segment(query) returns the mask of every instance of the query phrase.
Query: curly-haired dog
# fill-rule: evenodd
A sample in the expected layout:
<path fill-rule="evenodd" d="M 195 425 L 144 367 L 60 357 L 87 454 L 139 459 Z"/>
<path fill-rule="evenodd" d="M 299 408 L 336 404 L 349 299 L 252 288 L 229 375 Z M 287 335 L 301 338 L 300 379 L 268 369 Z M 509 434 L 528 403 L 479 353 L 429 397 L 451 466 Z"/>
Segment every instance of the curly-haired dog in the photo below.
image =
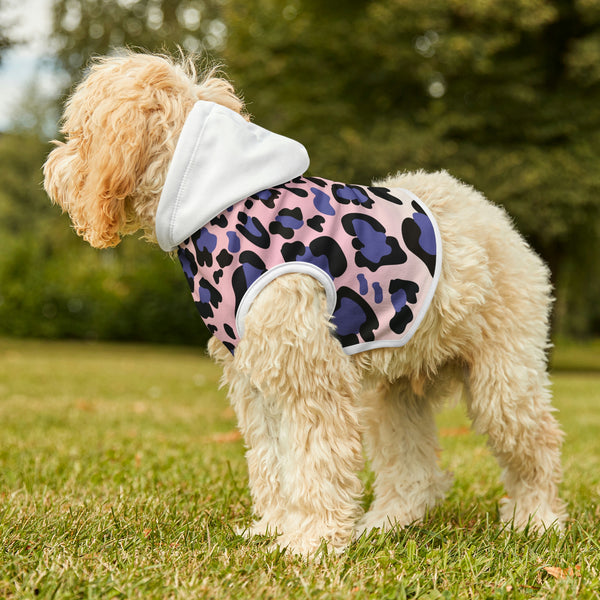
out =
<path fill-rule="evenodd" d="M 464 379 L 468 411 L 476 431 L 485 435 L 502 468 L 508 498 L 502 501 L 501 517 L 519 528 L 561 526 L 566 513 L 556 490 L 561 477 L 560 450 L 562 435 L 551 409 L 546 363 L 550 291 L 547 269 L 513 228 L 505 213 L 444 172 L 400 174 L 372 187 L 348 185 L 303 175 L 309 163 L 303 146 L 250 123 L 231 85 L 211 72 L 199 82 L 192 66 L 159 56 L 130 53 L 96 60 L 67 103 L 63 123 L 64 143 L 57 142 L 45 165 L 45 190 L 70 215 L 76 232 L 95 247 L 115 246 L 122 235 L 138 231 L 167 251 L 177 250 L 199 311 L 214 335 L 209 345 L 210 354 L 224 366 L 224 377 L 246 443 L 250 485 L 256 519 L 248 533 L 276 532 L 279 546 L 312 554 L 323 540 L 340 550 L 359 532 L 416 522 L 446 494 L 451 478 L 438 467 L 434 408 Z M 363 438 L 374 473 L 374 502 L 364 515 L 360 506 Z"/>

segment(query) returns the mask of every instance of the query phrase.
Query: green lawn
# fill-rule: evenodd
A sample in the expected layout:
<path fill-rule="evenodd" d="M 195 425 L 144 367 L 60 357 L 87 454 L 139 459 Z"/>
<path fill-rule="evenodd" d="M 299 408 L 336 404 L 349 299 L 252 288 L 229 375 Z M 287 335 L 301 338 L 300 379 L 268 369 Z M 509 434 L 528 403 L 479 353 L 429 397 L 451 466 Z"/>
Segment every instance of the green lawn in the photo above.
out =
<path fill-rule="evenodd" d="M 268 550 L 268 540 L 246 541 L 234 533 L 236 527 L 249 521 L 250 508 L 242 443 L 235 433 L 235 418 L 218 386 L 219 372 L 199 350 L 165 347 L 0 340 L 0 598 L 534 598 L 600 598 L 600 376 L 597 343 L 586 348 L 559 346 L 553 357 L 555 369 L 588 365 L 584 369 L 554 372 L 555 404 L 567 435 L 564 451 L 565 474 L 563 492 L 572 516 L 564 536 L 548 533 L 540 537 L 506 531 L 498 524 L 499 472 L 482 439 L 471 433 L 461 407 L 444 411 L 439 417 L 444 465 L 455 473 L 455 483 L 446 501 L 430 514 L 422 526 L 359 540 L 343 555 L 313 563 Z"/>

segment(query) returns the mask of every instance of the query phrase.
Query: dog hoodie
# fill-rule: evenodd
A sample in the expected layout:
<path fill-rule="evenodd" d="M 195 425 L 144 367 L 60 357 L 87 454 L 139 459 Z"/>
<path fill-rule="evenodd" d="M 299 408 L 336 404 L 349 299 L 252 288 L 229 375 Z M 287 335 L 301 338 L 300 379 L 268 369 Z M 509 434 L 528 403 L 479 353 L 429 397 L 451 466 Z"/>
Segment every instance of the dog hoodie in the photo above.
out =
<path fill-rule="evenodd" d="M 409 190 L 347 184 L 303 175 L 309 166 L 308 154 L 302 144 L 249 123 L 235 112 L 213 102 L 199 101 L 188 116 L 177 144 L 158 207 L 156 221 L 157 240 L 164 251 L 177 251 L 198 311 L 210 331 L 233 353 L 244 332 L 244 320 L 256 296 L 278 276 L 295 272 L 310 275 L 323 285 L 336 335 L 346 353 L 351 354 L 374 348 L 403 346 L 413 336 L 430 304 L 439 278 L 441 266 L 441 243 L 437 224 L 427 207 Z"/>

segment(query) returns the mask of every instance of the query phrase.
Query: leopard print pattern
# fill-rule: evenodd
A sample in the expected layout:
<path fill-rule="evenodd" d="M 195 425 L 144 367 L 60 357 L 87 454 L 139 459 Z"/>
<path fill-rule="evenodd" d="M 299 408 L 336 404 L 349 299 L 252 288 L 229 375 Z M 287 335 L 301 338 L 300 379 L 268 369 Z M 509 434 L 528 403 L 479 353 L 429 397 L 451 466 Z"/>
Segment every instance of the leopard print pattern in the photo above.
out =
<path fill-rule="evenodd" d="M 307 272 L 316 276 L 329 289 L 335 334 L 348 354 L 375 347 L 403 345 L 410 339 L 429 305 L 438 280 L 441 263 L 441 247 L 436 223 L 427 208 L 410 191 L 345 184 L 314 177 L 299 177 L 289 182 L 260 192 L 231 206 L 213 219 L 179 246 L 178 255 L 198 310 L 209 330 L 233 352 L 240 338 L 241 321 L 238 312 L 245 297 L 252 288 L 255 297 L 265 276 L 276 266 L 280 273 Z"/>

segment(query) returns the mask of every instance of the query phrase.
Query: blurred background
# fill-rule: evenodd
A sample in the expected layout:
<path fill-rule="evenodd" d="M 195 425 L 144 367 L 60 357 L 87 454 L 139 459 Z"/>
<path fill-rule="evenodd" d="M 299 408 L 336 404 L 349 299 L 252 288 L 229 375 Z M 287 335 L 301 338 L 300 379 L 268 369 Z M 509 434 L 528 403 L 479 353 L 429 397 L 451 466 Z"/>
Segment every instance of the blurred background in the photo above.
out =
<path fill-rule="evenodd" d="M 553 336 L 584 338 L 600 334 L 600 0 L 149 0 L 0 0 L 0 335 L 58 338 L 126 340 L 198 344 L 209 337 L 197 314 L 180 267 L 158 249 L 130 238 L 113 250 L 96 251 L 77 238 L 59 209 L 51 205 L 42 188 L 41 167 L 57 133 L 60 106 L 72 85 L 77 82 L 90 57 L 123 46 L 177 54 L 177 47 L 199 54 L 201 65 L 219 61 L 246 101 L 256 123 L 301 141 L 311 153 L 311 174 L 362 184 L 402 169 L 443 169 L 483 191 L 492 201 L 504 205 L 525 237 L 551 268 L 556 297 Z"/>

